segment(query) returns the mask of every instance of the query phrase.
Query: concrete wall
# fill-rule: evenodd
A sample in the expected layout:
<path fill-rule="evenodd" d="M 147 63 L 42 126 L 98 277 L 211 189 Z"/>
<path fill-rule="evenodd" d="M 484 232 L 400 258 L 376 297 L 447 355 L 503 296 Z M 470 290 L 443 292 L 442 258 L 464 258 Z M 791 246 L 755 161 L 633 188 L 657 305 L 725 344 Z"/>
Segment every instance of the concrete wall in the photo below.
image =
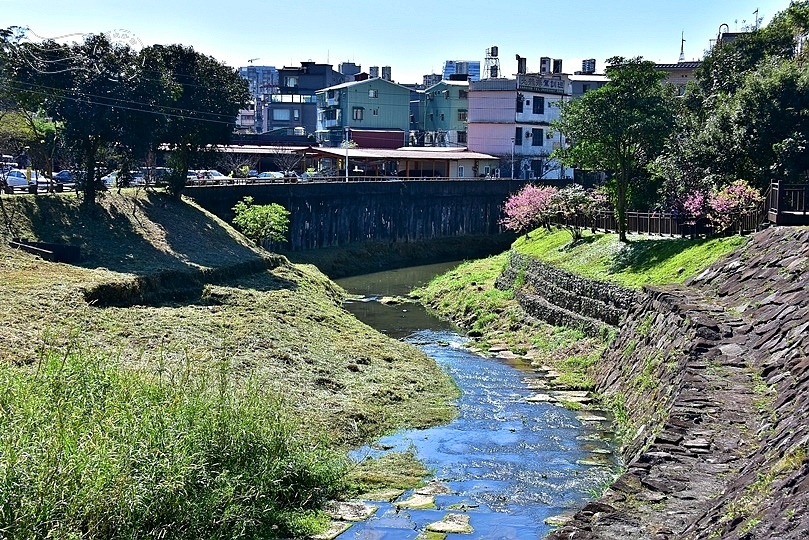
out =
<path fill-rule="evenodd" d="M 493 235 L 501 232 L 502 207 L 509 196 L 523 187 L 526 182 L 519 180 L 455 180 L 451 181 L 410 181 L 211 186 L 188 188 L 185 193 L 203 207 L 230 223 L 233 217 L 232 207 L 245 196 L 252 196 L 256 204 L 278 203 L 290 211 L 289 245 L 282 247 L 293 251 L 371 242 L 411 242 L 469 235 Z"/>

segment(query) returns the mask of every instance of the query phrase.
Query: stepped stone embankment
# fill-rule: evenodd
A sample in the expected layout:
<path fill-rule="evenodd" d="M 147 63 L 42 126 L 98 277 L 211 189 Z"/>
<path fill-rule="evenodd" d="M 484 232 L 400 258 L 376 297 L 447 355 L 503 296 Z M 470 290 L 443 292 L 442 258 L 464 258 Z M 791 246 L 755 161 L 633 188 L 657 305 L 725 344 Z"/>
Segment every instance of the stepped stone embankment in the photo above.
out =
<path fill-rule="evenodd" d="M 637 292 L 619 285 L 593 280 L 559 269 L 528 256 L 512 251 L 506 268 L 496 281 L 495 286 L 502 290 L 514 287 L 516 300 L 528 314 L 557 326 L 568 326 L 580 328 L 588 335 L 599 335 L 611 327 L 616 327 L 629 309 L 636 302 Z"/>
<path fill-rule="evenodd" d="M 572 521 L 548 535 L 553 539 L 790 539 L 809 538 L 809 321 L 809 228 L 771 228 L 754 235 L 747 244 L 680 287 L 646 288 L 627 315 L 596 373 L 596 390 L 627 412 L 629 431 L 623 454 L 627 469 L 603 495 L 576 514 Z"/>

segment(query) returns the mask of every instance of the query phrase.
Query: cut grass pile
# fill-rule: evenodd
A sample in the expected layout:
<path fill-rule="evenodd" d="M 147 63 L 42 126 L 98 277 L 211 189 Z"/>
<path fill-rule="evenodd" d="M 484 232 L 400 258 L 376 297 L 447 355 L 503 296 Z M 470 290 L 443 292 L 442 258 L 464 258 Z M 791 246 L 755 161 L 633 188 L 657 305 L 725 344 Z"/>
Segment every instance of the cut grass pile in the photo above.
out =
<path fill-rule="evenodd" d="M 325 518 L 316 510 L 323 498 L 350 492 L 342 459 L 348 449 L 400 428 L 430 426 L 452 419 L 457 389 L 447 374 L 416 348 L 387 337 L 362 324 L 341 307 L 343 292 L 314 267 L 290 264 L 286 259 L 255 249 L 227 225 L 191 203 L 174 201 L 159 194 L 133 190 L 106 196 L 90 211 L 70 194 L 2 198 L 3 240 L 0 252 L 0 431 L 4 446 L 0 452 L 0 537 L 54 537 L 95 538 L 149 536 L 170 538 L 306 536 L 321 527 Z M 76 266 L 46 262 L 6 246 L 10 236 L 81 245 L 82 261 Z M 168 291 L 155 287 L 147 297 L 129 294 L 143 282 L 172 285 Z M 102 289 L 107 300 L 119 293 L 127 302 L 88 303 Z"/>

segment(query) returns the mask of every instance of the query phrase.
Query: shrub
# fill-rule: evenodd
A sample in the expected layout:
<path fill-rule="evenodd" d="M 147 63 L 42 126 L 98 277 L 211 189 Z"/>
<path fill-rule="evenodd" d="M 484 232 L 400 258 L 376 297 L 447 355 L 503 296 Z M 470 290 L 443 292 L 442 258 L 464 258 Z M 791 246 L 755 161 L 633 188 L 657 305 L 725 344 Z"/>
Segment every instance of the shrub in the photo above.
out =
<path fill-rule="evenodd" d="M 317 509 L 341 490 L 345 462 L 284 411 L 279 399 L 252 382 L 237 386 L 225 367 L 214 373 L 191 374 L 189 368 L 158 376 L 127 369 L 87 353 L 71 353 L 61 357 L 50 352 L 36 372 L 0 365 L 0 530 L 6 538 L 252 538 L 273 538 L 312 533 L 323 521 Z"/>
<path fill-rule="evenodd" d="M 260 245 L 266 239 L 277 242 L 285 242 L 289 224 L 289 211 L 279 204 L 273 203 L 269 205 L 254 205 L 252 197 L 246 196 L 232 208 L 236 215 L 233 222 L 241 231 L 244 235 Z"/>

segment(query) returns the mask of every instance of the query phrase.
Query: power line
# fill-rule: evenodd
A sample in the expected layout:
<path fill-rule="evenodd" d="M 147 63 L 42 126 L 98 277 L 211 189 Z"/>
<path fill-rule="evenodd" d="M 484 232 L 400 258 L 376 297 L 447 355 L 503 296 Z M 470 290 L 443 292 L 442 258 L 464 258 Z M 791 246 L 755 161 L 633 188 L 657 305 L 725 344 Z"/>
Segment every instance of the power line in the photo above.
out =
<path fill-rule="evenodd" d="M 161 115 L 166 117 L 186 120 L 190 120 L 220 124 L 231 125 L 235 124 L 235 119 L 231 121 L 225 121 L 184 115 L 152 110 L 143 109 L 108 103 L 103 103 L 71 96 L 50 94 L 45 92 L 15 87 L 7 83 L 0 83 L 0 88 L 7 88 L 13 90 L 29 92 L 35 94 L 69 100 L 86 104 L 133 111 L 149 114 Z"/>
<path fill-rule="evenodd" d="M 98 99 L 121 102 L 125 104 L 138 105 L 145 107 L 149 107 L 153 106 L 152 104 L 123 99 L 80 92 L 73 90 L 64 90 L 59 88 L 42 85 L 21 81 L 16 81 L 0 76 L 0 80 L 5 79 L 7 83 L 22 85 L 26 85 L 37 89 L 50 90 L 56 92 L 68 92 L 79 93 L 83 96 L 92 97 Z M 166 109 L 176 111 L 181 114 L 185 112 L 186 114 L 190 113 L 194 113 L 202 115 L 215 116 L 229 119 L 229 115 L 181 108 L 164 105 L 156 105 L 162 109 Z M 61 94 L 47 94 L 44 92 L 39 92 L 54 97 L 66 97 Z M 21 91 L 27 91 L 34 92 L 36 91 L 24 88 L 17 88 Z"/>

